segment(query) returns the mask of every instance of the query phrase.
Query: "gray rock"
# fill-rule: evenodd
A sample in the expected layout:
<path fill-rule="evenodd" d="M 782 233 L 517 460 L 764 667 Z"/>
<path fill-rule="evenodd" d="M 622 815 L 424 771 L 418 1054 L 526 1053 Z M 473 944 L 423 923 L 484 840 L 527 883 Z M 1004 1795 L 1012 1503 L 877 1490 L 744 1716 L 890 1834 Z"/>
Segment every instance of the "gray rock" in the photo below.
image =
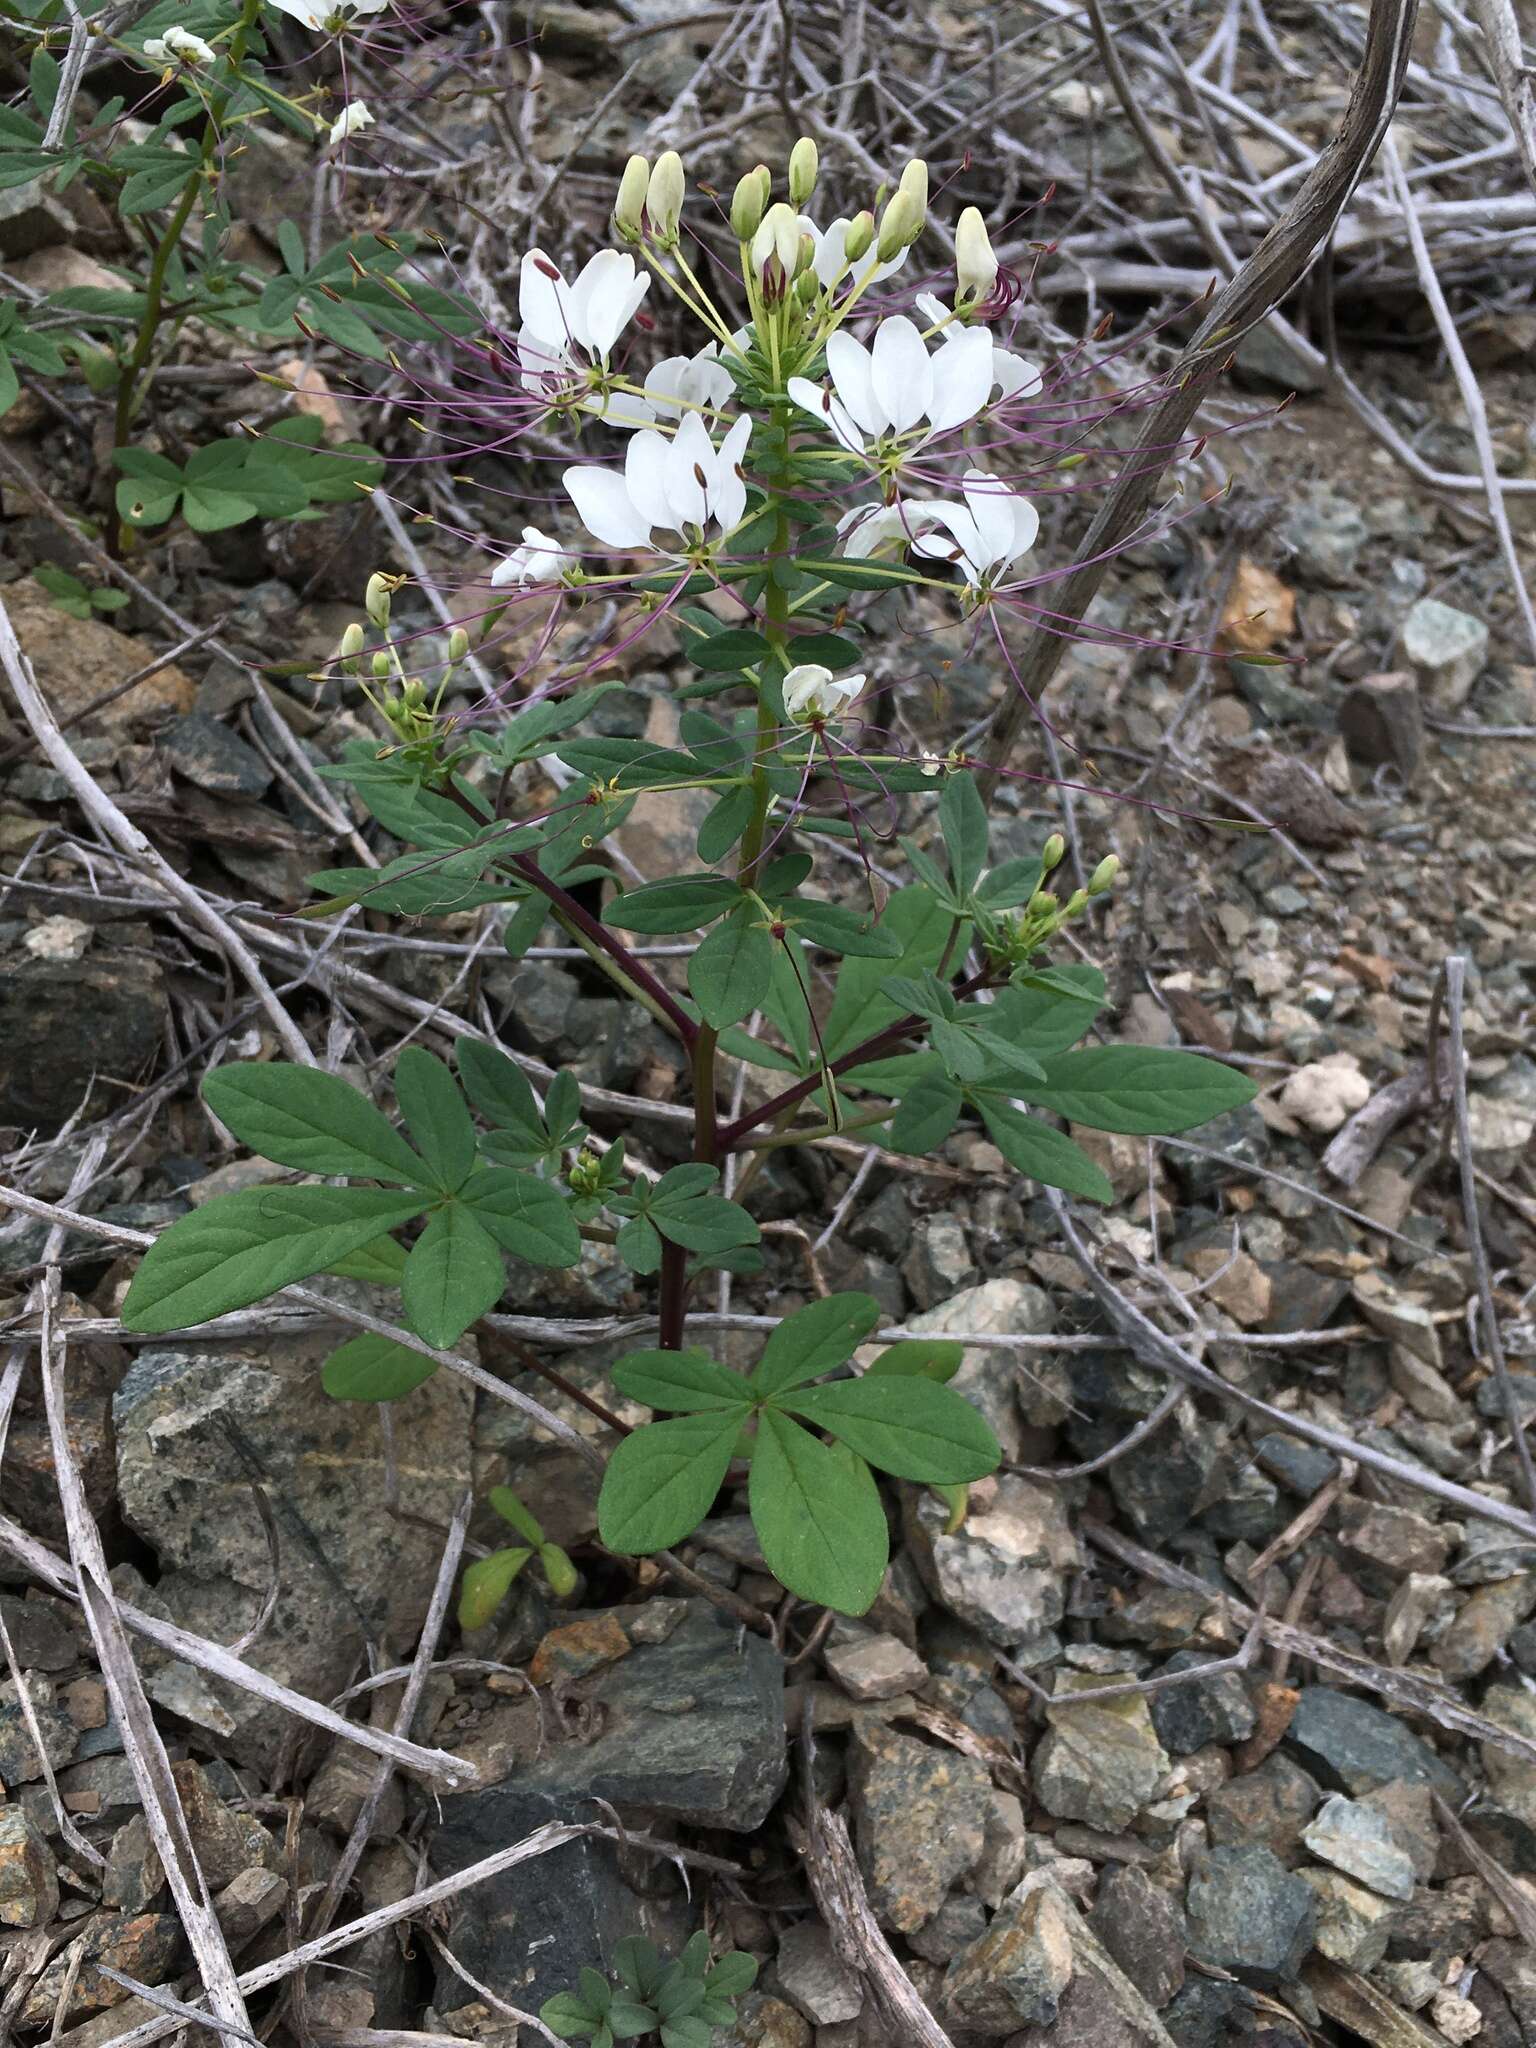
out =
<path fill-rule="evenodd" d="M 1253 1448 L 1258 1462 L 1288 1490 L 1306 1498 L 1314 1496 L 1337 1473 L 1338 1461 L 1332 1454 L 1290 1436 L 1275 1432 L 1260 1437 Z"/>
<path fill-rule="evenodd" d="M 1287 1743 L 1324 1782 L 1357 1795 L 1397 1780 L 1429 1784 L 1453 1804 L 1466 1796 L 1461 1777 L 1401 1721 L 1368 1702 L 1324 1686 L 1304 1687 L 1287 1735 Z"/>
<path fill-rule="evenodd" d="M 1380 1895 L 1333 1870 L 1307 1868 L 1297 1874 L 1312 1889 L 1317 1903 L 1316 1947 L 1321 1954 L 1350 1969 L 1367 1973 L 1384 1958 L 1398 1910 Z"/>
<path fill-rule="evenodd" d="M 1228 2043 L 1244 2038 L 1236 2032 L 1236 2015 L 1246 2008 L 1251 1994 L 1235 1982 L 1192 1975 L 1161 2017 L 1178 2048 L 1227 2048 Z"/>
<path fill-rule="evenodd" d="M 1171 2037 L 1141 1991 L 1104 1948 L 1072 1902 L 1045 1874 L 1026 1883 L 1038 1884 L 1054 1895 L 1071 1942 L 1072 1976 L 1059 1998 L 1057 2015 L 1050 2025 L 1027 2027 L 1012 2037 L 1010 2048 L 1174 2048 Z"/>
<path fill-rule="evenodd" d="M 979 1761 L 920 1741 L 864 1714 L 853 1722 L 848 1761 L 855 1844 L 873 1910 L 882 1924 L 907 1934 L 934 1918 L 952 1885 L 977 1865 L 983 1853 L 991 1804 L 990 1774 Z"/>
<path fill-rule="evenodd" d="M 1181 1908 L 1167 1890 L 1134 1865 L 1112 1866 L 1101 1878 L 1089 1925 L 1115 1962 L 1155 2008 L 1166 2006 L 1184 1984 L 1187 1933 Z"/>
<path fill-rule="evenodd" d="M 0 1925 L 16 1928 L 42 1928 L 49 1923 L 57 1912 L 59 1901 L 56 1862 L 41 1832 L 20 1804 L 0 1806 Z"/>
<path fill-rule="evenodd" d="M 951 1297 L 975 1277 L 976 1270 L 965 1231 L 957 1219 L 946 1213 L 923 1218 L 918 1224 L 901 1267 L 901 1273 L 920 1309 L 929 1309 Z"/>
<path fill-rule="evenodd" d="M 891 1181 L 867 1206 L 857 1205 L 848 1225 L 848 1240 L 858 1248 L 894 1263 L 904 1256 L 912 1243 L 914 1220 L 906 1189 L 900 1181 Z"/>
<path fill-rule="evenodd" d="M 1186 1898 L 1191 1950 L 1199 1959 L 1261 1984 L 1293 1982 L 1313 1944 L 1317 1917 L 1315 1898 L 1309 1886 L 1286 1869 L 1270 1850 L 1258 1844 L 1210 1850 L 1204 1867 L 1191 1877 Z"/>
<path fill-rule="evenodd" d="M 1062 1996 L 1075 1973 L 1070 1903 L 1054 1884 L 1039 1883 L 1024 1888 L 1006 1903 L 982 1936 L 952 1959 L 944 1979 L 944 2000 L 967 2027 L 987 2036 L 1008 2036 L 1023 2026 L 1053 2027 Z"/>
<path fill-rule="evenodd" d="M 148 1824 L 142 1813 L 136 1813 L 114 1832 L 102 1884 L 102 1903 L 115 1910 L 133 1914 L 143 1912 L 155 1902 L 165 1885 L 164 1867 L 151 1839 Z"/>
<path fill-rule="evenodd" d="M 201 712 L 192 712 L 175 721 L 160 735 L 157 743 L 176 771 L 195 786 L 211 794 L 258 798 L 271 786 L 272 774 L 258 753 L 221 721 Z"/>
<path fill-rule="evenodd" d="M 1236 349 L 1234 359 L 1238 368 L 1251 378 L 1284 391 L 1307 395 L 1321 391 L 1325 384 L 1324 372 L 1307 357 L 1300 354 L 1288 339 L 1277 330 L 1272 320 L 1267 319 L 1244 333 Z"/>
<path fill-rule="evenodd" d="M 792 2005 L 759 1991 L 753 1991 L 740 2002 L 735 2027 L 714 2035 L 714 2048 L 811 2048 L 814 2033 L 810 2024 Z"/>
<path fill-rule="evenodd" d="M 824 1655 L 828 1672 L 851 1698 L 862 1701 L 885 1700 L 910 1691 L 924 1683 L 929 1673 L 918 1653 L 892 1634 L 874 1634 L 852 1642 L 830 1644 Z"/>
<path fill-rule="evenodd" d="M 1185 1527 L 1226 1491 L 1232 1465 L 1222 1431 L 1196 1414 L 1191 1403 L 1184 1403 L 1148 1442 L 1115 1462 L 1107 1476 L 1117 1503 L 1128 1516 L 1142 1541 L 1155 1547 L 1162 1544 Z"/>
<path fill-rule="evenodd" d="M 1302 1840 L 1313 1855 L 1389 1899 L 1404 1900 L 1412 1896 L 1415 1875 L 1410 1857 L 1396 1840 L 1385 1815 L 1379 1810 L 1336 1794 L 1327 1801 L 1306 1830 Z"/>
<path fill-rule="evenodd" d="M 1031 1776 L 1041 1804 L 1057 1818 L 1081 1821 L 1110 1833 L 1127 1828 L 1154 1797 L 1170 1769 L 1170 1760 L 1160 1745 L 1144 1694 L 1122 1694 L 1097 1704 L 1090 1699 L 1095 1690 L 1124 1680 L 1123 1676 L 1059 1673 L 1055 1696 L 1085 1696 L 1086 1703 L 1046 1708 L 1049 1730 L 1036 1748 L 1031 1763 Z"/>
<path fill-rule="evenodd" d="M 1430 1653 L 1431 1660 L 1449 1681 L 1465 1681 L 1481 1675 L 1505 1647 L 1516 1628 L 1536 1607 L 1536 1572 L 1529 1571 L 1476 1588 L 1435 1643 Z"/>
<path fill-rule="evenodd" d="M 1442 712 L 1453 712 L 1463 705 L 1487 662 L 1490 635 L 1485 621 L 1432 598 L 1421 598 L 1409 611 L 1400 630 L 1401 655 L 1416 674 L 1432 708 Z"/>
<path fill-rule="evenodd" d="M 0 190 L 0 259 L 9 262 L 72 239 L 78 232 L 67 207 L 49 191 L 43 179 Z"/>
<path fill-rule="evenodd" d="M 922 1333 L 941 1336 L 953 1332 L 1039 1336 L 1049 1333 L 1054 1326 L 1054 1313 L 1048 1295 L 1036 1285 L 1005 1276 L 960 1291 L 933 1308 L 909 1318 L 910 1327 Z M 983 1413 L 999 1440 L 1006 1462 L 1018 1457 L 1020 1439 L 1019 1391 L 1030 1385 L 1025 1371 L 1037 1363 L 1039 1354 L 1026 1356 L 1022 1365 L 991 1347 L 968 1346 L 951 1385 Z"/>
<path fill-rule="evenodd" d="M 908 1945 L 919 1957 L 937 1966 L 947 1965 L 962 1950 L 972 1945 L 985 1933 L 988 1923 L 988 1913 L 980 1898 L 964 1892 L 950 1894 L 933 1918 L 907 1936 Z"/>
<path fill-rule="evenodd" d="M 216 1640 L 230 1641 L 255 1620 L 269 1589 L 268 1546 L 252 1493 L 253 1479 L 262 1483 L 278 1526 L 283 1561 L 277 1605 L 247 1659 L 283 1683 L 330 1699 L 349 1682 L 370 1639 L 402 1651 L 417 1638 L 440 1560 L 440 1543 L 431 1526 L 471 1482 L 469 1390 L 459 1377 L 441 1372 L 399 1404 L 401 1514 L 390 1513 L 378 1481 L 383 1453 L 378 1414 L 366 1404 L 332 1402 L 320 1386 L 319 1367 L 335 1340 L 280 1335 L 259 1346 L 145 1349 L 135 1360 L 114 1397 L 119 1495 L 126 1522 L 157 1552 L 162 1570 L 154 1591 L 175 1622 Z M 243 1691 L 210 1681 L 234 1728 L 229 1750 L 240 1761 L 269 1766 L 291 1729 L 287 1715 Z"/>
<path fill-rule="evenodd" d="M 973 1488 L 967 1519 L 953 1534 L 945 1533 L 946 1507 L 931 1491 L 907 1491 L 904 1523 L 914 1559 L 931 1594 L 943 1606 L 999 1647 L 1007 1648 L 1059 1622 L 1064 1612 L 1066 1575 L 1081 1564 L 1081 1555 L 1061 1491 L 1004 1473 Z"/>
<path fill-rule="evenodd" d="M 45 1770 L 25 1717 L 16 1682 L 9 1679 L 0 1685 L 0 1780 L 8 1789 L 41 1779 Z M 28 1699 L 40 1729 L 49 1765 L 57 1768 L 74 1756 L 79 1736 L 67 1714 L 57 1705 L 54 1683 L 42 1673 L 23 1674 Z"/>
<path fill-rule="evenodd" d="M 1396 768 L 1407 789 L 1414 785 L 1423 756 L 1423 702 L 1416 679 L 1396 669 L 1383 676 L 1361 676 L 1339 699 L 1339 729 L 1351 757 L 1367 768 Z"/>
<path fill-rule="evenodd" d="M 1254 1731 L 1256 1716 L 1239 1671 L 1228 1670 L 1203 1679 L 1186 1678 L 1181 1684 L 1151 1692 L 1147 1700 L 1159 1741 L 1171 1756 L 1186 1756 L 1211 1744 L 1228 1745 L 1243 1740 Z M 1190 1672 L 1214 1660 L 1198 1652 L 1182 1652 L 1169 1659 L 1156 1676 Z"/>
<path fill-rule="evenodd" d="M 857 2019 L 864 2004 L 863 1980 L 837 1957 L 828 1931 L 819 1921 L 805 1920 L 787 1929 L 781 1936 L 775 1970 L 779 1990 L 808 2020 L 821 2026 Z"/>
<path fill-rule="evenodd" d="M 16 946 L 0 960 L 0 1042 L 6 1049 L 0 1065 L 0 1122 L 52 1132 L 78 1109 L 97 1077 L 111 1076 L 115 1085 L 133 1084 L 147 1073 L 163 1048 L 167 1003 L 160 967 L 150 951 L 150 934 L 142 931 L 142 951 L 131 927 L 116 927 L 111 945 L 98 936 L 80 960 L 54 960 Z"/>
<path fill-rule="evenodd" d="M 213 1902 L 220 1926 L 233 1953 L 239 1953 L 285 1906 L 289 1889 L 287 1880 L 272 1870 L 253 1867 L 241 1873 L 217 1895 Z"/>
<path fill-rule="evenodd" d="M 1293 548 L 1297 569 L 1306 580 L 1339 587 L 1350 583 L 1369 533 L 1366 521 L 1357 506 L 1324 486 L 1310 500 L 1292 509 L 1281 523 L 1281 538 Z"/>

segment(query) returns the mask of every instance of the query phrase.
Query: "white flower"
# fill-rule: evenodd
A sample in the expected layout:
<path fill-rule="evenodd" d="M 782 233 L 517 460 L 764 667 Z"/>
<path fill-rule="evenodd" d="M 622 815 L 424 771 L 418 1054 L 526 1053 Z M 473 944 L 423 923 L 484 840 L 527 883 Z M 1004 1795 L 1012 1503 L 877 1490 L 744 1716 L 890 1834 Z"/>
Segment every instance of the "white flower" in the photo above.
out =
<path fill-rule="evenodd" d="M 999 266 L 991 245 L 982 215 L 975 206 L 962 210 L 955 237 L 957 281 L 955 305 L 986 300 L 998 282 Z"/>
<path fill-rule="evenodd" d="M 606 375 L 612 349 L 644 299 L 650 283 L 649 274 L 637 275 L 633 256 L 612 250 L 598 251 L 570 284 L 543 251 L 536 248 L 522 258 L 519 287 L 520 332 L 518 346 L 524 388 L 545 397 L 556 397 L 628 429 L 646 426 L 654 419 L 654 408 L 637 396 L 588 388 L 593 371 Z"/>
<path fill-rule="evenodd" d="M 786 712 L 792 721 L 805 725 L 833 722 L 841 717 L 860 695 L 866 680 L 863 672 L 837 679 L 827 667 L 817 664 L 803 664 L 791 668 L 784 677 L 783 693 Z"/>
<path fill-rule="evenodd" d="M 490 579 L 493 587 L 551 582 L 576 563 L 576 557 L 534 525 L 523 527 L 521 544 L 513 549 L 497 566 Z"/>
<path fill-rule="evenodd" d="M 658 417 L 679 418 L 690 410 L 716 415 L 734 396 L 735 384 L 728 370 L 720 360 L 718 343 L 711 342 L 694 357 L 676 356 L 660 360 L 644 378 L 644 392 Z"/>
<path fill-rule="evenodd" d="M 850 559 L 866 559 L 892 540 L 908 545 L 934 523 L 931 505 L 926 501 L 898 501 L 889 505 L 861 505 L 844 514 L 838 522 L 837 532 L 844 539 L 843 554 Z"/>
<path fill-rule="evenodd" d="M 746 485 L 738 470 L 750 436 L 751 422 L 745 415 L 736 421 L 717 451 L 698 413 L 689 413 L 670 439 L 651 428 L 636 433 L 630 443 L 622 475 L 614 470 L 590 466 L 576 466 L 563 472 L 563 483 L 588 530 L 605 546 L 657 550 L 651 534 L 657 527 L 702 540 L 705 527 L 712 519 L 723 534 L 737 526 L 745 513 Z"/>
<path fill-rule="evenodd" d="M 956 563 L 964 571 L 967 585 L 987 588 L 1033 545 L 1039 532 L 1039 516 L 1030 501 L 1014 493 L 993 474 L 974 468 L 961 480 L 965 505 L 930 500 L 923 506 L 933 525 L 914 542 L 916 553 L 932 559 Z M 945 534 L 931 528 L 943 527 Z"/>
<path fill-rule="evenodd" d="M 986 403 L 991 389 L 992 341 L 985 328 L 967 329 L 946 340 L 931 357 L 915 324 L 901 314 L 880 322 L 871 350 L 840 329 L 826 343 L 827 368 L 835 390 L 828 392 L 804 378 L 789 379 L 788 395 L 806 411 L 823 420 L 843 447 L 858 455 L 866 452 L 866 434 L 880 442 L 909 435 L 925 421 L 915 448 L 975 418 Z"/>
<path fill-rule="evenodd" d="M 368 16 L 382 11 L 389 0 L 269 0 L 269 4 L 316 33 L 323 32 L 332 21 L 344 25 L 354 16 Z"/>
<path fill-rule="evenodd" d="M 172 25 L 163 36 L 149 39 L 143 44 L 143 54 L 153 63 L 172 63 L 179 59 L 188 66 L 199 68 L 217 62 L 217 51 L 200 37 L 181 27 Z"/>
<path fill-rule="evenodd" d="M 329 146 L 335 146 L 361 130 L 375 124 L 375 118 L 364 102 L 356 101 L 345 105 L 330 129 Z"/>
<path fill-rule="evenodd" d="M 846 254 L 846 239 L 851 223 L 847 218 L 834 219 L 824 232 L 803 216 L 801 226 L 811 233 L 815 244 L 814 271 L 824 289 L 830 289 L 838 279 L 845 285 L 864 281 L 867 272 L 871 283 L 879 283 L 900 270 L 907 260 L 908 249 L 904 248 L 889 262 L 872 264 L 873 250 L 850 267 Z"/>
<path fill-rule="evenodd" d="M 994 342 L 992 348 L 992 370 L 991 393 L 997 393 L 1004 402 L 1016 397 L 1033 398 L 1042 390 L 1042 374 L 1035 364 Z M 943 332 L 946 340 L 966 331 L 983 331 L 959 327 L 954 313 L 932 293 L 919 293 L 915 301 L 918 310 L 929 323 Z"/>

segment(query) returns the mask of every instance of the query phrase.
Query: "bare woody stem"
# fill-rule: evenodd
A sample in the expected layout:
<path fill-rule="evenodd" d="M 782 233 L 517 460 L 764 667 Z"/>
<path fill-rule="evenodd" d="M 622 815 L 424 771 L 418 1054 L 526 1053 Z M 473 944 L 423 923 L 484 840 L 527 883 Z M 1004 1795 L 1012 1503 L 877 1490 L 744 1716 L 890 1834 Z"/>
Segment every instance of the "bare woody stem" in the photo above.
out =
<path fill-rule="evenodd" d="M 692 1049 L 701 1029 L 687 1014 L 663 982 L 615 936 L 611 929 L 585 909 L 570 892 L 542 872 L 532 854 L 513 855 L 511 863 L 520 877 L 546 897 L 562 921 L 613 965 L 617 978 L 622 978 L 660 1020 L 674 1030 L 684 1045 Z"/>

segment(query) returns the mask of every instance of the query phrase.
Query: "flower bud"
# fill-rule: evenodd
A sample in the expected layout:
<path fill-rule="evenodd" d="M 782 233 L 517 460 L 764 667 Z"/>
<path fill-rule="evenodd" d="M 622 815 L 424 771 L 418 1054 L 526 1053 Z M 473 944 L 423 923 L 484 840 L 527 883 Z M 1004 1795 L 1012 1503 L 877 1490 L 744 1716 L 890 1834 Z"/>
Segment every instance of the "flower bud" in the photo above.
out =
<path fill-rule="evenodd" d="M 813 269 L 806 267 L 795 279 L 793 294 L 795 301 L 802 306 L 808 306 L 817 298 L 821 291 L 821 284 Z"/>
<path fill-rule="evenodd" d="M 375 653 L 371 662 L 371 670 L 375 679 L 382 680 L 386 679 L 391 675 L 393 666 L 390 655 L 382 650 Z"/>
<path fill-rule="evenodd" d="M 928 198 L 928 170 L 925 160 L 913 159 L 907 164 L 899 182 L 898 190 L 908 196 L 914 206 L 920 227 L 926 217 Z"/>
<path fill-rule="evenodd" d="M 642 233 L 648 188 L 651 174 L 649 165 L 643 155 L 630 155 L 621 178 L 613 215 L 614 225 L 621 239 L 632 242 L 638 241 Z"/>
<path fill-rule="evenodd" d="M 355 666 L 356 658 L 364 649 L 366 636 L 361 625 L 353 621 L 344 631 L 338 652 L 338 658 L 344 663 Z"/>
<path fill-rule="evenodd" d="M 797 268 L 800 256 L 801 231 L 798 213 L 784 202 L 778 202 L 767 211 L 752 241 L 751 250 L 752 265 L 767 286 L 770 281 L 770 265 L 776 265 L 779 274 L 774 280 L 780 297 Z"/>
<path fill-rule="evenodd" d="M 733 232 L 740 242 L 751 242 L 762 222 L 766 202 L 763 195 L 763 185 L 757 169 L 744 175 L 738 182 L 731 204 L 730 217 Z"/>
<path fill-rule="evenodd" d="M 402 692 L 402 700 L 408 709 L 415 711 L 424 710 L 426 703 L 426 686 L 420 678 L 412 678 L 405 682 Z"/>
<path fill-rule="evenodd" d="M 396 586 L 395 580 L 376 571 L 370 578 L 366 587 L 364 603 L 367 614 L 371 622 L 381 630 L 389 625 L 391 593 Z"/>
<path fill-rule="evenodd" d="M 1072 894 L 1065 907 L 1063 915 L 1069 918 L 1079 915 L 1087 906 L 1089 899 L 1088 890 L 1080 889 Z"/>
<path fill-rule="evenodd" d="M 650 174 L 645 201 L 645 210 L 652 232 L 660 243 L 668 246 L 676 241 L 686 185 L 681 157 L 674 151 L 666 151 L 657 161 Z"/>
<path fill-rule="evenodd" d="M 1041 858 L 1043 871 L 1048 873 L 1058 865 L 1064 856 L 1066 848 L 1065 841 L 1060 833 L 1049 836 L 1042 850 Z"/>
<path fill-rule="evenodd" d="M 795 144 L 790 156 L 788 177 L 790 202 L 798 208 L 804 206 L 810 198 L 816 183 L 818 171 L 818 149 L 813 138 L 802 136 Z"/>
<path fill-rule="evenodd" d="M 1112 887 L 1121 863 L 1116 855 L 1107 855 L 1096 867 L 1089 881 L 1088 892 L 1090 896 L 1096 896 L 1107 892 Z"/>
<path fill-rule="evenodd" d="M 816 252 L 816 245 L 812 235 L 802 232 L 799 241 L 794 273 L 797 278 L 812 270 Z"/>
<path fill-rule="evenodd" d="M 448 661 L 454 665 L 463 661 L 469 652 L 469 636 L 463 627 L 455 627 L 450 635 L 448 645 Z"/>
<path fill-rule="evenodd" d="M 875 221 L 873 213 L 866 209 L 853 218 L 846 232 L 844 244 L 845 257 L 850 264 L 856 264 L 868 253 L 875 239 Z"/>
<path fill-rule="evenodd" d="M 1032 917 L 1044 917 L 1055 913 L 1059 907 L 1058 898 L 1050 892 L 1041 891 L 1032 897 L 1027 907 L 1028 914 Z"/>
<path fill-rule="evenodd" d="M 996 284 L 999 266 L 992 250 L 983 217 L 976 207 L 968 207 L 961 214 L 956 231 L 956 259 L 957 287 L 955 297 L 956 308 L 986 300 L 991 294 Z"/>
<path fill-rule="evenodd" d="M 880 264 L 892 262 L 916 239 L 922 224 L 912 201 L 905 192 L 898 190 L 886 207 L 880 223 L 876 254 Z"/>

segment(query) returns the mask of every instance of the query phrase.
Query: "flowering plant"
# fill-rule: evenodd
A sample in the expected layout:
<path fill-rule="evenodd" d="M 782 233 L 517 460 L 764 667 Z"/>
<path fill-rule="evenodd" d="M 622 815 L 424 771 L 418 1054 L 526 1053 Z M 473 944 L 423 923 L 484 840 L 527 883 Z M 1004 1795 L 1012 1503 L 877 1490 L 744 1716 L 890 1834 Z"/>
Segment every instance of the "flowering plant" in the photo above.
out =
<path fill-rule="evenodd" d="M 666 1418 L 617 1429 L 597 1508 L 602 1543 L 629 1556 L 664 1550 L 687 1535 L 742 1472 L 765 1561 L 793 1593 L 858 1614 L 875 1599 L 888 1556 L 878 1473 L 945 1491 L 953 1511 L 1000 1456 L 990 1428 L 952 1387 L 960 1347 L 934 1339 L 866 1351 L 882 1316 L 868 1293 L 835 1293 L 780 1320 L 748 1377 L 687 1342 L 690 1305 L 706 1272 L 750 1273 L 762 1262 L 752 1187 L 772 1149 L 865 1139 L 898 1154 L 930 1154 L 972 1119 L 1020 1174 L 1095 1201 L 1111 1199 L 1109 1179 L 1060 1123 L 1128 1133 L 1179 1132 L 1250 1099 L 1251 1084 L 1227 1065 L 1165 1048 L 1079 1044 L 1105 1002 L 1103 978 L 1086 963 L 1049 964 L 1046 951 L 1114 885 L 1113 855 L 1059 894 L 1063 837 L 996 859 L 982 787 L 962 746 L 914 755 L 878 717 L 890 626 L 850 615 L 859 597 L 935 597 L 1005 642 L 997 613 L 1024 599 L 1039 507 L 995 467 L 1026 407 L 1048 421 L 1044 376 L 993 331 L 1015 295 L 974 209 L 960 219 L 953 290 L 892 311 L 888 294 L 926 223 L 926 171 L 913 163 L 879 207 L 821 228 L 806 212 L 817 178 L 815 145 L 798 143 L 781 199 L 761 166 L 742 177 L 728 211 L 745 318 L 718 306 L 684 245 L 682 163 L 631 159 L 614 213 L 617 240 L 570 279 L 539 249 L 522 259 L 516 347 L 487 343 L 483 357 L 515 380 L 512 417 L 603 441 L 561 471 L 562 500 L 503 554 L 477 634 L 484 657 L 512 620 L 534 619 L 543 680 L 518 703 L 453 714 L 473 642 L 461 624 L 434 678 L 391 619 L 400 578 L 376 574 L 341 653 L 388 735 L 334 766 L 406 852 L 377 869 L 335 869 L 314 878 L 326 915 L 352 905 L 412 917 L 494 906 L 509 953 L 525 954 L 550 920 L 682 1049 L 692 1097 L 691 1157 L 659 1172 L 598 1131 L 570 1074 L 535 1092 L 526 1064 L 471 1036 L 457 1041 L 458 1074 L 419 1046 L 401 1056 L 394 1086 L 408 1138 L 338 1077 L 281 1065 L 224 1066 L 205 1085 L 210 1108 L 269 1161 L 352 1183 L 232 1193 L 176 1223 L 143 1260 L 123 1312 L 131 1326 L 160 1331 L 214 1316 L 319 1271 L 361 1275 L 399 1286 L 406 1323 L 426 1347 L 449 1348 L 501 1299 L 504 1252 L 549 1268 L 573 1265 L 598 1240 L 656 1288 L 657 1343 L 612 1368 L 617 1393 Z M 597 597 L 630 603 L 634 638 L 670 619 L 693 667 L 672 743 L 583 731 L 608 690 L 590 656 L 560 660 L 559 630 Z M 604 844 L 652 797 L 701 797 L 695 869 L 647 881 L 604 857 Z M 346 1399 L 400 1399 L 437 1367 L 429 1351 L 370 1336 L 342 1347 L 326 1382 Z M 627 332 L 658 285 L 708 334 L 697 353 L 632 367 Z M 658 936 L 689 947 L 677 979 L 637 942 Z M 828 889 L 827 850 L 848 854 L 856 901 Z M 894 889 L 871 847 L 899 843 L 907 878 Z"/>

